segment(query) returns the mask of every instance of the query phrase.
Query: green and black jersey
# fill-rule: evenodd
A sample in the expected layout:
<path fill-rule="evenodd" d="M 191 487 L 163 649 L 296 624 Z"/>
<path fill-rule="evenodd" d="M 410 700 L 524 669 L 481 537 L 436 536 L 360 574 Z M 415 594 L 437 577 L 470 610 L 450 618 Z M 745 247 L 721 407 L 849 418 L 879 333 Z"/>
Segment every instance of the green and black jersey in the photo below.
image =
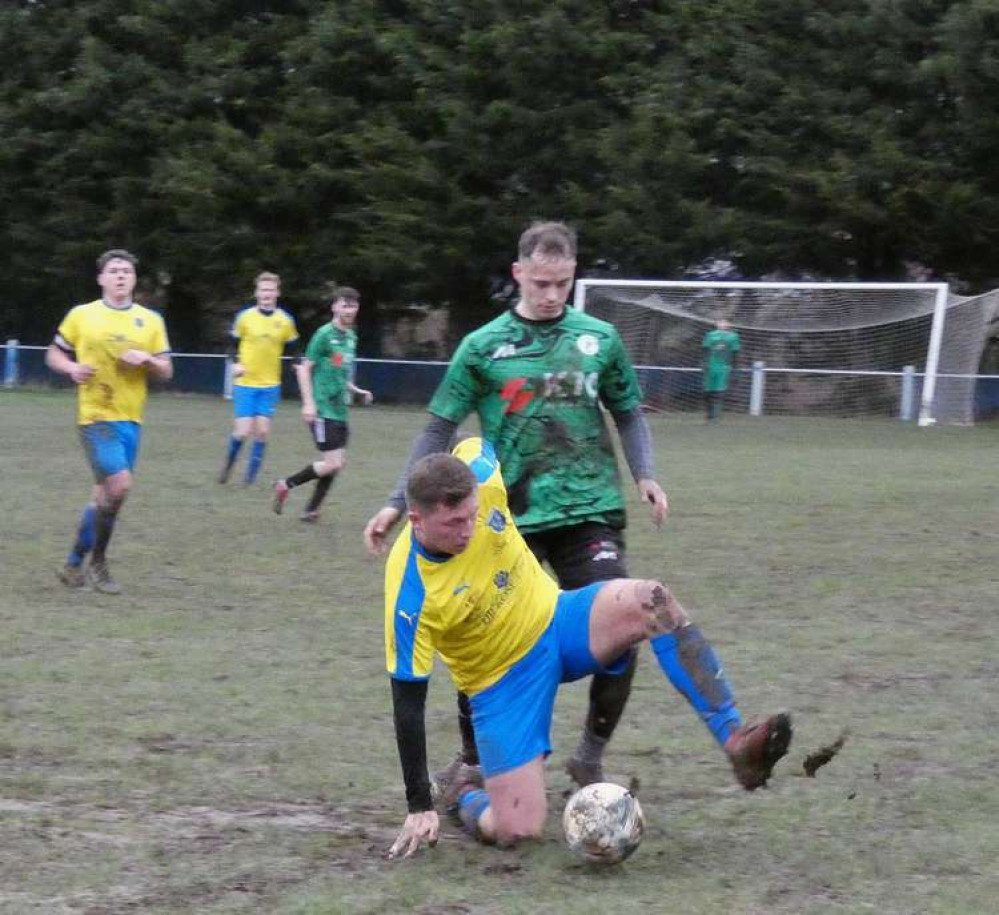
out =
<path fill-rule="evenodd" d="M 305 356 L 312 364 L 314 396 L 318 414 L 321 418 L 347 423 L 350 400 L 349 388 L 356 352 L 356 333 L 350 329 L 342 329 L 330 321 L 318 329 L 309 342 Z"/>
<path fill-rule="evenodd" d="M 483 435 L 495 448 L 518 527 L 525 533 L 599 520 L 614 526 L 624 526 L 624 502 L 615 452 L 599 403 L 616 413 L 632 412 L 640 405 L 641 395 L 636 374 L 616 329 L 611 324 L 570 308 L 556 321 L 530 321 L 510 311 L 468 335 L 462 342 L 430 404 L 429 413 L 458 424 L 474 411 L 478 414 Z"/>

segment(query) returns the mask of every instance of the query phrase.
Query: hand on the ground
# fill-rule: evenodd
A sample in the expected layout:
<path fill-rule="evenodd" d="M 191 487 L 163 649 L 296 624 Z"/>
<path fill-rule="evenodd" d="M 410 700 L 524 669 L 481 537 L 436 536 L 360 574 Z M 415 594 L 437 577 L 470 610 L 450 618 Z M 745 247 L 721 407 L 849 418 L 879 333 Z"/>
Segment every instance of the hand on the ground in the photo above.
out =
<path fill-rule="evenodd" d="M 665 493 L 656 481 L 649 479 L 643 479 L 638 482 L 638 488 L 643 500 L 649 504 L 653 521 L 657 528 L 662 526 L 667 517 L 669 509 L 668 500 Z"/>
<path fill-rule="evenodd" d="M 152 357 L 150 353 L 134 349 L 128 349 L 119 356 L 119 360 L 130 366 L 137 367 L 148 363 Z"/>
<path fill-rule="evenodd" d="M 436 811 L 431 810 L 408 815 L 398 836 L 388 853 L 389 858 L 407 858 L 414 854 L 425 840 L 430 847 L 437 845 L 439 829 L 439 819 Z"/>
<path fill-rule="evenodd" d="M 385 549 L 387 536 L 399 519 L 400 513 L 398 509 L 390 506 L 386 506 L 370 519 L 364 530 L 364 540 L 368 551 L 374 555 L 380 555 Z"/>
<path fill-rule="evenodd" d="M 94 374 L 96 370 L 93 366 L 85 363 L 74 363 L 68 374 L 72 381 L 76 384 L 82 384 L 88 381 Z"/>

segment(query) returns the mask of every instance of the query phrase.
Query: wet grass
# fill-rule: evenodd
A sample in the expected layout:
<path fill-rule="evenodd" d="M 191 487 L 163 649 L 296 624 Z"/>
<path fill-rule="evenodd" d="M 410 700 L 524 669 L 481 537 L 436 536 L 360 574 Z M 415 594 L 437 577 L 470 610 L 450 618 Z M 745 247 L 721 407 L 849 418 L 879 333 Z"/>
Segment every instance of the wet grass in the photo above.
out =
<path fill-rule="evenodd" d="M 667 579 L 718 648 L 747 713 L 787 706 L 796 714 L 796 741 L 768 791 L 747 794 L 735 788 L 724 761 L 692 714 L 665 686 L 649 653 L 644 654 L 631 703 L 607 757 L 609 774 L 638 781 L 649 828 L 642 849 L 622 868 L 594 871 L 573 860 L 561 842 L 558 818 L 567 782 L 560 765 L 575 743 L 585 705 L 585 685 L 568 687 L 559 700 L 549 781 L 552 811 L 545 841 L 509 853 L 475 846 L 449 826 L 437 849 L 395 865 L 381 857 L 405 815 L 381 647 L 381 563 L 364 554 L 359 532 L 393 483 L 423 414 L 375 407 L 353 413 L 351 458 L 319 526 L 300 524 L 298 492 L 284 517 L 273 516 L 266 481 L 250 489 L 214 484 L 229 425 L 228 405 L 211 399 L 158 396 L 151 402 L 138 480 L 111 549 L 114 571 L 126 591 L 118 598 L 66 593 L 54 578 L 87 492 L 88 475 L 72 431 L 72 402 L 65 392 L 0 392 L 3 529 L 0 544 L 0 911 L 6 913 L 395 913 L 641 912 L 702 913 L 966 913 L 991 911 L 999 888 L 999 811 L 993 771 L 999 614 L 999 427 L 921 430 L 886 421 L 727 418 L 720 427 L 705 427 L 692 417 L 653 417 L 660 467 L 672 493 L 672 520 L 660 534 L 633 504 L 628 553 L 633 574 Z M 293 404 L 282 406 L 263 479 L 298 470 L 312 454 Z M 456 743 L 452 690 L 444 674 L 432 686 L 428 715 L 431 761 L 446 762 Z M 812 779 L 803 774 L 804 757 L 848 729 L 845 749 Z"/>

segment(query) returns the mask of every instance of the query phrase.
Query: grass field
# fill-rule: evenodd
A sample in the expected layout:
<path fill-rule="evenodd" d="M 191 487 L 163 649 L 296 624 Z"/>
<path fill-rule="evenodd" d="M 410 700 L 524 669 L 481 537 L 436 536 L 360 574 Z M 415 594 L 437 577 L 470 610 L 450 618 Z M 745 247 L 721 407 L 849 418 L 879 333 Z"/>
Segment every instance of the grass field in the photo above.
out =
<path fill-rule="evenodd" d="M 545 841 L 508 852 L 476 846 L 449 825 L 438 847 L 400 864 L 382 858 L 405 814 L 383 658 L 380 562 L 364 554 L 359 531 L 392 486 L 423 413 L 389 408 L 358 409 L 353 413 L 351 459 L 319 526 L 300 524 L 301 492 L 282 518 L 271 514 L 267 481 L 251 489 L 214 483 L 230 421 L 229 405 L 213 399 L 157 396 L 150 405 L 138 480 L 109 553 L 123 596 L 65 592 L 55 578 L 89 485 L 67 392 L 0 392 L 0 628 L 0 912 L 99 915 L 413 913 L 862 913 L 985 913 L 999 897 L 999 796 L 995 774 L 999 624 L 999 427 L 920 429 L 886 421 L 727 418 L 720 427 L 706 427 L 693 417 L 653 417 L 659 463 L 672 491 L 672 518 L 662 534 L 632 505 L 628 555 L 634 575 L 665 577 L 717 647 L 747 713 L 790 707 L 796 718 L 796 740 L 768 790 L 747 794 L 736 788 L 723 756 L 644 651 L 632 701 L 606 759 L 610 775 L 637 782 L 649 829 L 639 853 L 619 869 L 588 869 L 562 844 L 559 818 L 568 780 L 560 768 L 576 741 L 584 710 L 585 684 L 567 687 L 559 700 L 549 776 L 551 811 Z M 298 470 L 313 453 L 294 404 L 284 404 L 262 479 Z M 431 762 L 444 764 L 457 745 L 452 689 L 443 671 L 432 684 L 428 720 Z M 842 753 L 808 779 L 802 760 L 846 729 L 850 734 Z"/>

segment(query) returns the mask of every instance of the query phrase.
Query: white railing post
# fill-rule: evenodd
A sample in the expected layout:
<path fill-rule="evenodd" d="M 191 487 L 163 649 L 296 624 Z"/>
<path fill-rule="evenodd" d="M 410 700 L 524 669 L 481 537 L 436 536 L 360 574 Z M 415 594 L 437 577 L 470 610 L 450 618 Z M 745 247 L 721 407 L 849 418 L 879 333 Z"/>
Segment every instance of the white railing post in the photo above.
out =
<path fill-rule="evenodd" d="M 224 361 L 224 371 L 223 394 L 224 399 L 228 400 L 232 400 L 233 396 L 233 384 L 234 386 L 233 370 L 234 362 L 231 356 L 227 356 Z"/>
<path fill-rule="evenodd" d="M 765 361 L 753 361 L 749 409 L 750 416 L 762 416 L 763 409 L 766 366 Z"/>
<path fill-rule="evenodd" d="M 900 419 L 904 422 L 914 419 L 916 368 L 912 365 L 907 365 L 903 367 L 901 388 Z"/>
<path fill-rule="evenodd" d="M 935 424 L 934 401 L 940 353 L 941 348 L 948 301 L 948 286 L 944 284 L 937 288 L 934 311 L 928 348 L 918 422 L 919 426 L 930 426 Z"/>
<path fill-rule="evenodd" d="M 5 348 L 5 357 L 3 377 L 3 385 L 8 388 L 16 386 L 18 382 L 18 351 L 19 341 L 13 337 L 7 340 Z"/>

